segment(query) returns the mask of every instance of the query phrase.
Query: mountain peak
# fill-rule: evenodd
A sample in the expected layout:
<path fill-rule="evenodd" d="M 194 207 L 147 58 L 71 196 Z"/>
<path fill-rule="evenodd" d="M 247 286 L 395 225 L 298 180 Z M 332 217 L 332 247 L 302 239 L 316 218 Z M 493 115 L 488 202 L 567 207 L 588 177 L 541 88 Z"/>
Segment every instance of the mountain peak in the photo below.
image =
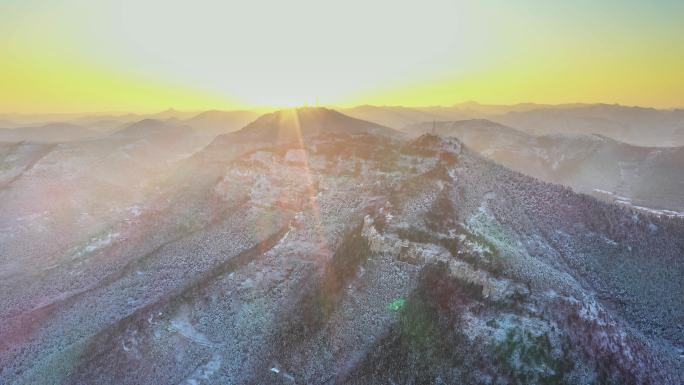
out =
<path fill-rule="evenodd" d="M 445 137 L 427 133 L 420 136 L 414 139 L 407 144 L 408 147 L 416 149 L 427 150 L 436 153 L 450 153 L 457 155 L 461 153 L 462 145 L 459 139 L 451 137 Z"/>
<path fill-rule="evenodd" d="M 300 108 L 280 110 L 263 115 L 253 122 L 244 127 L 238 134 L 250 137 L 255 137 L 265 141 L 287 142 L 301 140 L 302 138 L 324 134 L 375 134 L 395 137 L 401 134 L 392 129 L 371 122 L 350 117 L 337 111 L 323 107 L 302 107 Z"/>

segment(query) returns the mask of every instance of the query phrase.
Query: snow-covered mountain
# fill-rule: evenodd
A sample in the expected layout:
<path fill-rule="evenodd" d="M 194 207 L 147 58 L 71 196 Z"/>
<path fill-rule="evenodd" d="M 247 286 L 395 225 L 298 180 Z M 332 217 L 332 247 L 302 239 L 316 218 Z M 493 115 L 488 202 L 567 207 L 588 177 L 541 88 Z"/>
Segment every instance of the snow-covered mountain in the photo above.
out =
<path fill-rule="evenodd" d="M 44 157 L 21 161 L 32 166 L 0 189 L 0 237 L 0 379 L 11 384 L 321 383 L 358 384 L 393 383 L 571 383 L 678 384 L 682 382 L 684 259 L 684 223 L 676 218 L 659 217 L 607 202 L 520 174 L 488 160 L 457 139 L 425 134 L 411 140 L 385 127 L 319 108 L 281 111 L 263 116 L 237 132 L 221 135 L 205 147 L 156 174 L 127 185 L 138 194 L 129 206 L 120 206 L 121 194 L 94 195 L 93 206 L 104 210 L 81 224 L 77 210 L 60 210 L 71 198 L 68 182 L 83 187 L 100 178 L 95 172 L 72 181 L 73 171 L 64 171 L 57 180 L 44 179 L 58 169 L 77 164 L 107 164 L 121 149 L 93 158 L 78 158 L 83 149 L 61 145 Z M 9 201 L 40 185 L 53 201 L 38 208 Z M 130 171 L 148 155 L 144 148 L 131 155 Z M 119 215 L 104 214 L 111 207 L 126 207 Z M 23 210 L 20 222 L 6 207 Z M 151 140 L 159 130 L 151 131 L 141 140 Z M 97 143 L 121 140 L 113 135 Z"/>

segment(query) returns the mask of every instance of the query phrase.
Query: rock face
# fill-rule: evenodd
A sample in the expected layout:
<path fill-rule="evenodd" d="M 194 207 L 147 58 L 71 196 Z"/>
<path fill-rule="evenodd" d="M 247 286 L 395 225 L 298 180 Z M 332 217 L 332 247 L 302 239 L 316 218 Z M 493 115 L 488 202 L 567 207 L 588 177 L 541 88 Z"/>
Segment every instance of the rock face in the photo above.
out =
<path fill-rule="evenodd" d="M 448 250 L 433 244 L 422 244 L 391 236 L 380 235 L 374 227 L 372 218 L 368 215 L 364 219 L 362 234 L 367 240 L 371 251 L 395 256 L 398 260 L 416 265 L 437 264 L 441 263 L 448 266 L 448 275 L 468 285 L 481 286 L 481 294 L 483 298 L 498 302 L 502 302 L 517 296 L 526 296 L 529 292 L 523 285 L 515 284 L 506 279 L 498 279 L 493 277 L 486 271 L 473 268 L 471 264 L 461 260 L 453 259 Z"/>
<path fill-rule="evenodd" d="M 660 218 L 613 205 L 513 172 L 480 157 L 455 139 L 428 135 L 409 141 L 364 130 L 342 135 L 310 122 L 305 134 L 290 142 L 266 137 L 281 128 L 271 115 L 265 125 L 221 137 L 153 183 L 145 201 L 82 244 L 54 245 L 50 257 L 37 255 L 30 266 L 50 266 L 44 269 L 9 268 L 5 258 L 0 285 L 0 384 L 289 384 L 463 383 L 482 384 L 681 384 L 684 368 L 680 353 L 683 346 L 684 224 L 674 218 Z M 20 251 L 21 239 L 6 236 L 1 247 Z"/>

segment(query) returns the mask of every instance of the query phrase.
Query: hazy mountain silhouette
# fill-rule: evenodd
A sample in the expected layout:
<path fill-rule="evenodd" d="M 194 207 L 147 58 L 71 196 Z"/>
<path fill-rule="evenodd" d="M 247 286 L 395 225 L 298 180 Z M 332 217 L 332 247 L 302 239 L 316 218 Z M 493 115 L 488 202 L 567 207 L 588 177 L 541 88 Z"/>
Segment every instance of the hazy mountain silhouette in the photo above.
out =
<path fill-rule="evenodd" d="M 410 124 L 415 124 L 431 120 L 447 120 L 448 118 L 437 113 L 428 112 L 417 109 L 398 106 L 383 106 L 363 105 L 352 108 L 340 110 L 341 112 L 353 117 L 378 123 L 392 128 L 399 129 Z"/>
<path fill-rule="evenodd" d="M 448 107 L 413 107 L 409 109 L 402 107 L 372 106 L 362 106 L 346 110 L 350 114 L 355 117 L 381 123 L 396 129 L 429 121 L 453 121 L 475 119 L 486 119 L 500 123 L 534 135 L 565 133 L 598 134 L 638 146 L 684 146 L 684 110 L 660 110 L 648 108 L 601 104 L 580 104 L 544 105 L 529 103 L 510 105 L 485 105 L 473 102 L 469 102 Z"/>
<path fill-rule="evenodd" d="M 598 104 L 599 105 L 586 105 L 570 108 L 546 108 L 520 112 L 511 112 L 491 119 L 533 134 L 572 133 L 598 134 L 639 146 L 679 146 L 684 145 L 684 110 L 660 110 L 648 108 Z"/>
<path fill-rule="evenodd" d="M 10 142 L 23 141 L 46 142 L 61 142 L 81 140 L 96 137 L 98 133 L 78 125 L 67 123 L 50 123 L 45 125 L 34 127 L 22 127 L 6 129 L 0 129 L 0 141 Z"/>
<path fill-rule="evenodd" d="M 186 124 L 197 129 L 209 131 L 216 135 L 229 132 L 236 131 L 255 119 L 261 115 L 252 111 L 243 110 L 239 111 L 229 111 L 211 110 L 202 112 L 190 118 L 183 121 Z"/>

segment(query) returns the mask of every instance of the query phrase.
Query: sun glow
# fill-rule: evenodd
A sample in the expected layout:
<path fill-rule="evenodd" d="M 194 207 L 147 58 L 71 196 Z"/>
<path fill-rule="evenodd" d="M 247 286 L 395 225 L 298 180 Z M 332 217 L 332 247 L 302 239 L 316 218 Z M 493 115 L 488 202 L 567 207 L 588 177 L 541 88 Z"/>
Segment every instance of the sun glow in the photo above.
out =
<path fill-rule="evenodd" d="M 684 23 L 680 23 L 684 3 L 675 1 L 614 3 L 577 2 L 563 3 L 528 0 L 514 3 L 498 0 L 487 2 L 432 0 L 424 2 L 367 1 L 325 2 L 309 0 L 278 2 L 261 0 L 216 2 L 204 0 L 189 3 L 151 0 L 41 2 L 28 0 L 0 2 L 0 112 L 127 110 L 155 110 L 171 106 L 182 109 L 285 107 L 320 104 L 349 105 L 366 103 L 414 105 L 451 104 L 468 99 L 488 103 L 542 102 L 604 102 L 668 107 L 684 105 Z"/>

